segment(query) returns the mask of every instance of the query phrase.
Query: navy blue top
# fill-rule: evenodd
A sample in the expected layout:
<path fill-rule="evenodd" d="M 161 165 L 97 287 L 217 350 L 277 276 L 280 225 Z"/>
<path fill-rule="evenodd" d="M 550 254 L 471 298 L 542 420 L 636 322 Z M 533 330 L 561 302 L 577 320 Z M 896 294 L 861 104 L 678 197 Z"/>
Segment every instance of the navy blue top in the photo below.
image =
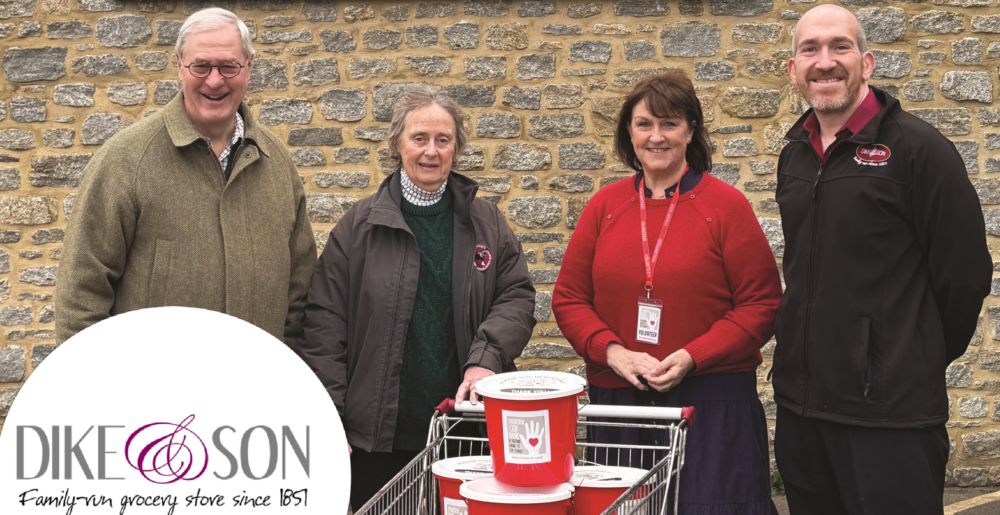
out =
<path fill-rule="evenodd" d="M 696 187 L 702 178 L 703 172 L 689 170 L 683 176 L 680 182 L 681 189 L 681 193 L 687 193 Z M 639 185 L 642 178 L 642 173 L 638 172 L 634 179 L 634 186 L 636 191 L 639 192 Z M 677 186 L 676 184 L 664 190 L 666 197 L 672 197 Z M 652 198 L 652 191 L 648 188 L 644 187 L 646 198 Z"/>

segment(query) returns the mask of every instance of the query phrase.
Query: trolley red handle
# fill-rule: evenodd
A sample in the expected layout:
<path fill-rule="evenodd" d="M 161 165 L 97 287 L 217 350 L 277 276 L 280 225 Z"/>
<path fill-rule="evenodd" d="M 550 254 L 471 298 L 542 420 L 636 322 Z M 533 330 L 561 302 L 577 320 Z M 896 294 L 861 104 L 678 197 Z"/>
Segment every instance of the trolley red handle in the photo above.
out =
<path fill-rule="evenodd" d="M 579 414 L 583 416 L 592 417 L 649 419 L 670 420 L 684 420 L 688 428 L 692 427 L 695 421 L 695 407 L 672 408 L 664 407 L 622 406 L 597 405 L 589 404 L 589 405 L 580 406 Z M 444 415 L 450 415 L 457 412 L 462 413 L 485 413 L 483 402 L 474 405 L 467 401 L 456 404 L 454 398 L 448 398 L 441 402 L 435 409 Z"/>

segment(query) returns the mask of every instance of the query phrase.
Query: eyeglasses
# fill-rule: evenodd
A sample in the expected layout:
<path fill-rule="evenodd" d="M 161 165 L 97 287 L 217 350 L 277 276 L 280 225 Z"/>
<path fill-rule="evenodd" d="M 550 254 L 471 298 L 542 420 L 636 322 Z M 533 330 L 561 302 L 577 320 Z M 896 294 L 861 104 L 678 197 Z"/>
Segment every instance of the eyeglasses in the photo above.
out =
<path fill-rule="evenodd" d="M 238 63 L 229 63 L 218 65 L 212 65 L 205 63 L 196 63 L 192 64 L 182 64 L 194 77 L 201 78 L 208 77 L 211 73 L 213 68 L 217 68 L 221 76 L 225 78 L 233 78 L 239 75 L 245 66 Z"/>

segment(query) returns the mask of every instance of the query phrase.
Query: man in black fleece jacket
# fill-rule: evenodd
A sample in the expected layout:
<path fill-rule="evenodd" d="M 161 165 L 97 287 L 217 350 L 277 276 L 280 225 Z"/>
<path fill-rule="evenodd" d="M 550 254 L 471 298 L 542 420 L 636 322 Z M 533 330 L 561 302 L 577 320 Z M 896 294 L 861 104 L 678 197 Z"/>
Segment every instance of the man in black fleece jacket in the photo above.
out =
<path fill-rule="evenodd" d="M 822 5 L 807 12 L 797 24 L 788 74 L 811 107 L 789 132 L 779 160 L 777 194 L 786 245 L 783 262 L 786 285 L 776 324 L 777 345 L 772 372 L 778 412 L 774 449 L 792 514 L 876 513 L 941 514 L 945 466 L 950 452 L 945 424 L 949 413 L 944 368 L 966 350 L 991 283 L 992 269 L 981 208 L 956 147 L 931 126 L 901 109 L 897 100 L 866 84 L 876 63 L 866 48 L 864 33 L 852 13 L 836 5 Z"/>

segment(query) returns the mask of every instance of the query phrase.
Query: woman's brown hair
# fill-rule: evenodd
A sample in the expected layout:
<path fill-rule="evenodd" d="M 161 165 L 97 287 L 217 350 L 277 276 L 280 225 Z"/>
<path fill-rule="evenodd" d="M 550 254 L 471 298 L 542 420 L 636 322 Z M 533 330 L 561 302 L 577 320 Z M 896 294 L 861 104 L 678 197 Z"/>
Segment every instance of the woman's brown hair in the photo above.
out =
<path fill-rule="evenodd" d="M 712 165 L 712 148 L 704 122 L 702 108 L 690 79 L 681 70 L 672 70 L 661 74 L 649 77 L 639 82 L 625 100 L 620 113 L 615 133 L 614 152 L 623 163 L 638 171 L 642 172 L 642 165 L 637 158 L 631 139 L 629 128 L 635 107 L 645 100 L 652 115 L 659 118 L 683 118 L 693 130 L 692 141 L 686 148 L 685 158 L 692 171 L 709 172 Z"/>

